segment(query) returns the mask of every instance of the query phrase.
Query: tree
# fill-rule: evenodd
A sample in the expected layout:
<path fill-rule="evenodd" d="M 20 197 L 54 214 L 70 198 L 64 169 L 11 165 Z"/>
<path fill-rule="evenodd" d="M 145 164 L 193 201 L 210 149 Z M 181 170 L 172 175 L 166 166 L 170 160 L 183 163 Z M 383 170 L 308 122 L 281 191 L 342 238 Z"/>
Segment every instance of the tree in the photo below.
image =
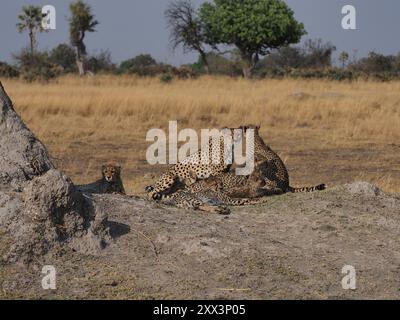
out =
<path fill-rule="evenodd" d="M 215 52 L 207 52 L 207 58 L 209 69 L 209 74 L 215 74 L 231 76 L 241 76 L 241 71 L 240 67 L 232 57 L 226 57 Z M 192 65 L 192 69 L 197 72 L 202 69 L 203 66 L 201 57 L 200 56 L 198 62 Z"/>
<path fill-rule="evenodd" d="M 95 73 L 101 72 L 106 73 L 114 72 L 116 68 L 115 64 L 113 63 L 111 58 L 111 54 L 109 50 L 102 50 L 97 54 L 93 55 L 88 58 L 87 63 L 87 69 L 92 72 Z"/>
<path fill-rule="evenodd" d="M 42 21 L 46 14 L 42 12 L 41 7 L 34 6 L 30 5 L 31 6 L 22 6 L 22 13 L 18 15 L 19 22 L 15 25 L 20 33 L 27 31 L 29 35 L 30 41 L 30 53 L 33 55 L 37 43 L 36 38 L 36 33 L 41 32 L 45 30 L 42 25 Z"/>
<path fill-rule="evenodd" d="M 81 0 L 77 0 L 70 4 L 71 17 L 69 19 L 70 38 L 71 44 L 75 47 L 76 51 L 76 62 L 80 75 L 84 75 L 86 72 L 85 63 L 86 51 L 86 47 L 84 43 L 84 39 L 87 32 L 96 32 L 95 28 L 98 24 L 98 22 L 93 14 L 90 6 Z"/>
<path fill-rule="evenodd" d="M 350 66 L 352 70 L 364 72 L 368 74 L 375 73 L 390 72 L 395 70 L 395 62 L 396 60 L 395 56 L 390 55 L 388 56 L 374 52 L 370 52 L 367 57 L 362 58 L 358 61 L 354 63 Z"/>
<path fill-rule="evenodd" d="M 56 47 L 51 50 L 50 55 L 50 60 L 55 64 L 61 67 L 62 67 L 64 73 L 66 73 L 75 72 L 76 70 L 75 52 L 73 47 L 67 44 L 61 43 L 63 44 L 60 44 Z"/>
<path fill-rule="evenodd" d="M 296 21 L 292 10 L 281 0 L 214 0 L 213 3 L 205 2 L 200 9 L 200 18 L 202 22 L 205 34 L 206 42 L 213 47 L 219 44 L 232 45 L 236 46 L 240 53 L 243 62 L 243 75 L 246 77 L 251 77 L 255 66 L 259 60 L 259 56 L 268 54 L 270 50 L 294 43 L 298 43 L 303 35 L 306 34 L 303 24 Z"/>
<path fill-rule="evenodd" d="M 322 39 L 314 39 L 316 40 L 308 39 L 304 44 L 304 48 L 302 49 L 303 53 L 303 67 L 308 68 L 319 68 L 330 67 L 332 63 L 332 55 L 336 48 L 332 43 L 328 42 L 324 43 Z"/>
<path fill-rule="evenodd" d="M 209 70 L 207 59 L 207 55 L 205 47 L 205 41 L 204 34 L 201 22 L 199 18 L 198 13 L 191 1 L 192 0 L 175 0 L 170 3 L 165 13 L 168 27 L 170 30 L 170 42 L 174 50 L 179 46 L 183 47 L 184 52 L 192 51 L 196 51 L 200 54 L 201 63 L 208 74 Z"/>
<path fill-rule="evenodd" d="M 32 55 L 28 48 L 24 48 L 19 53 L 12 55 L 17 62 L 20 73 L 24 80 L 31 81 L 37 80 L 42 81 L 47 81 L 50 79 L 55 77 L 62 72 L 62 68 L 52 62 L 47 51 L 35 51 Z"/>
<path fill-rule="evenodd" d="M 8 78 L 18 77 L 19 75 L 19 70 L 15 67 L 5 62 L 0 61 L 0 77 L 10 77 Z"/>
<path fill-rule="evenodd" d="M 346 63 L 349 59 L 349 54 L 345 51 L 341 52 L 341 53 L 339 57 L 339 60 L 342 64 L 342 68 L 345 68 Z"/>
<path fill-rule="evenodd" d="M 332 54 L 336 47 L 329 42 L 324 42 L 320 39 L 309 39 L 301 46 L 287 46 L 274 50 L 257 65 L 257 69 L 269 68 L 292 69 L 302 68 L 303 69 L 320 69 L 330 67 L 332 63 Z"/>
<path fill-rule="evenodd" d="M 273 50 L 270 54 L 260 61 L 257 66 L 257 69 L 272 68 L 301 68 L 304 64 L 304 56 L 303 52 L 300 47 L 290 46 L 286 46 L 277 50 Z"/>
<path fill-rule="evenodd" d="M 121 63 L 118 69 L 119 74 L 120 73 L 127 74 L 133 74 L 146 75 L 151 68 L 155 66 L 157 66 L 157 62 L 151 55 L 147 54 L 140 54 L 140 55 L 122 62 Z"/>

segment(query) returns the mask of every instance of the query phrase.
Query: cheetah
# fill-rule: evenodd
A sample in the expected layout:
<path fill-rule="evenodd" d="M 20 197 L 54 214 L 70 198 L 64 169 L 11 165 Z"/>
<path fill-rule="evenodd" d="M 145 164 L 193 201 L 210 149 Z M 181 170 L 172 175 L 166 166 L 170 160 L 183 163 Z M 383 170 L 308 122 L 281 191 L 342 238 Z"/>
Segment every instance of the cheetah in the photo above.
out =
<path fill-rule="evenodd" d="M 173 205 L 179 208 L 197 210 L 209 213 L 227 215 L 231 213 L 230 209 L 219 201 L 209 198 L 200 196 L 193 193 L 187 189 L 181 189 L 172 194 L 166 195 L 159 201 L 165 204 Z"/>
<path fill-rule="evenodd" d="M 181 182 L 183 186 L 182 188 L 171 194 L 165 195 L 162 199 L 163 203 L 171 204 L 181 208 L 192 209 L 209 212 L 209 213 L 230 214 L 230 209 L 226 206 L 239 206 L 259 204 L 265 202 L 259 199 L 255 200 L 246 198 L 236 199 L 231 197 L 222 190 L 221 185 L 221 181 L 222 177 L 218 176 L 200 180 L 194 171 L 190 171 L 188 177 Z"/>
<path fill-rule="evenodd" d="M 121 175 L 121 167 L 111 164 L 106 164 L 101 167 L 102 178 L 96 182 L 86 185 L 78 186 L 78 190 L 83 192 L 103 194 L 105 193 L 120 194 L 126 194 L 122 180 Z"/>
<path fill-rule="evenodd" d="M 154 185 L 147 186 L 145 190 L 153 200 L 160 200 L 163 196 L 174 193 L 179 187 L 179 182 L 189 177 L 191 172 L 193 171 L 198 179 L 204 179 L 228 171 L 231 165 L 225 161 L 225 138 L 223 134 L 219 138 L 219 143 L 213 143 L 213 139 L 210 138 L 207 151 L 201 150 L 191 155 L 180 162 L 172 166 L 167 172 L 162 175 Z M 211 159 L 209 163 L 202 163 L 203 156 L 207 159 Z M 230 133 L 233 140 L 233 131 L 227 128 L 223 128 L 228 130 L 228 136 Z"/>
<path fill-rule="evenodd" d="M 259 170 L 266 184 L 262 188 L 268 191 L 269 195 L 276 195 L 291 192 L 291 193 L 310 192 L 324 190 L 326 187 L 324 183 L 316 186 L 296 188 L 290 186 L 289 181 L 289 174 L 282 160 L 264 141 L 261 137 L 259 133 L 260 126 L 249 125 L 247 126 L 241 126 L 240 128 L 245 136 L 248 129 L 254 129 L 254 158 L 256 170 Z"/>
<path fill-rule="evenodd" d="M 233 172 L 221 173 L 221 174 L 204 179 L 201 184 L 204 189 L 211 189 L 217 191 L 223 191 L 225 195 L 231 198 L 247 198 L 251 199 L 258 198 L 270 195 L 270 191 L 264 188 L 266 184 L 261 172 L 256 167 L 252 174 L 246 176 L 242 175 L 238 175 Z"/>

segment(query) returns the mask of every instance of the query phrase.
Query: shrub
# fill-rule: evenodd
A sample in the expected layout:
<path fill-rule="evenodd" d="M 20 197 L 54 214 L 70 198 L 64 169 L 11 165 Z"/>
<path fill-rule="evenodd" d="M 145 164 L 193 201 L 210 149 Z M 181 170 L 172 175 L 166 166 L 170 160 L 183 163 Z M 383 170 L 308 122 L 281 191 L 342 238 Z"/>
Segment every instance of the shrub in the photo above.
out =
<path fill-rule="evenodd" d="M 20 72 L 23 78 L 28 81 L 32 81 L 36 80 L 45 81 L 55 77 L 63 72 L 62 67 L 53 63 L 50 58 L 48 52 L 34 52 L 32 55 L 29 50 L 24 49 L 18 54 L 14 55 L 19 67 Z"/>
<path fill-rule="evenodd" d="M 50 61 L 54 64 L 59 66 L 63 68 L 63 73 L 73 73 L 77 72 L 77 70 L 75 58 L 75 51 L 73 47 L 67 44 L 59 44 L 58 46 L 52 49 L 49 55 Z"/>
<path fill-rule="evenodd" d="M 171 73 L 165 73 L 160 76 L 160 81 L 164 83 L 170 83 L 173 79 L 173 77 Z"/>
<path fill-rule="evenodd" d="M 86 62 L 86 66 L 87 70 L 93 72 L 93 73 L 97 73 L 101 72 L 106 73 L 115 72 L 116 68 L 115 64 L 112 62 L 111 57 L 111 53 L 107 50 L 103 51 L 102 50 L 99 54 L 90 56 L 88 60 Z"/>
<path fill-rule="evenodd" d="M 133 74 L 146 75 L 149 73 L 151 73 L 151 69 L 156 66 L 157 66 L 157 62 L 156 61 L 151 55 L 147 54 L 142 54 L 133 58 L 123 61 L 118 68 L 118 73 L 127 74 Z"/>
<path fill-rule="evenodd" d="M 391 55 L 387 56 L 373 52 L 370 52 L 368 57 L 363 58 L 349 66 L 350 69 L 357 71 L 371 74 L 375 74 L 385 72 L 390 72 L 396 70 L 396 57 L 392 56 Z"/>
<path fill-rule="evenodd" d="M 306 41 L 302 49 L 303 63 L 300 65 L 304 68 L 327 68 L 331 67 L 332 63 L 332 55 L 336 48 L 334 45 L 329 42 L 324 43 L 321 39 L 311 40 L 311 39 Z"/>
<path fill-rule="evenodd" d="M 214 52 L 211 52 L 206 55 L 210 74 L 215 74 L 231 76 L 242 76 L 242 71 L 241 66 L 232 58 L 228 58 Z M 204 73 L 204 68 L 203 63 L 200 56 L 198 62 L 191 66 L 193 71 L 196 73 Z"/>
<path fill-rule="evenodd" d="M 298 78 L 303 78 L 308 79 L 312 78 L 332 80 L 341 81 L 348 80 L 352 80 L 357 78 L 361 75 L 351 71 L 338 68 L 327 68 L 323 69 L 292 69 L 288 74 L 289 77 Z"/>
<path fill-rule="evenodd" d="M 19 76 L 19 72 L 18 69 L 13 66 L 10 65 L 5 62 L 1 62 L 0 60 L 0 76 L 10 78 L 17 77 Z"/>
<path fill-rule="evenodd" d="M 276 68 L 285 69 L 292 68 L 299 69 L 297 68 L 306 69 L 319 69 L 332 67 L 332 55 L 336 48 L 334 45 L 329 42 L 325 43 L 320 39 L 315 40 L 308 40 L 302 47 L 294 46 L 287 46 L 273 51 L 258 63 L 256 67 L 259 70 L 258 73 L 262 73 L 264 69 L 271 69 Z"/>
<path fill-rule="evenodd" d="M 184 65 L 183 65 L 178 68 L 172 67 L 171 72 L 172 72 L 174 76 L 178 77 L 180 79 L 191 79 L 196 77 L 196 74 L 191 67 L 192 66 Z"/>

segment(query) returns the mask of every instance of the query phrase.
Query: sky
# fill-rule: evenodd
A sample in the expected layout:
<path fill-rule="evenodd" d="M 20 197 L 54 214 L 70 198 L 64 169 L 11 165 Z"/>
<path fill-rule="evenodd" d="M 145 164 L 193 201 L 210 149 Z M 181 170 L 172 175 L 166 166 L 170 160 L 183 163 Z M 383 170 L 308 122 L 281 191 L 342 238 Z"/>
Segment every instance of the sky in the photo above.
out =
<path fill-rule="evenodd" d="M 337 48 L 337 54 L 343 51 L 349 52 L 351 56 L 361 57 L 367 55 L 371 50 L 386 54 L 397 54 L 400 50 L 400 39 L 397 33 L 400 29 L 400 0 L 284 0 L 294 10 L 296 19 L 304 24 L 308 34 L 302 40 L 321 38 L 325 41 L 331 41 Z M 85 42 L 89 53 L 97 53 L 106 48 L 111 52 L 113 61 L 117 63 L 142 53 L 148 53 L 161 62 L 177 65 L 193 62 L 197 59 L 197 54 L 185 54 L 179 49 L 173 52 L 168 43 L 169 32 L 166 28 L 164 13 L 169 0 L 85 0 L 90 4 L 97 19 L 100 23 L 97 27 L 97 32 L 88 34 Z M 38 42 L 40 49 L 50 49 L 61 43 L 69 42 L 67 19 L 69 15 L 68 7 L 71 0 L 1 0 L 0 13 L 0 61 L 13 62 L 12 54 L 17 52 L 23 47 L 28 46 L 28 33 L 18 34 L 16 27 L 17 17 L 23 5 L 53 5 L 56 9 L 56 29 L 39 35 Z M 341 23 L 343 16 L 341 12 L 344 5 L 352 5 L 356 8 L 357 30 L 343 30 Z M 192 0 L 194 4 L 200 5 L 204 0 Z"/>

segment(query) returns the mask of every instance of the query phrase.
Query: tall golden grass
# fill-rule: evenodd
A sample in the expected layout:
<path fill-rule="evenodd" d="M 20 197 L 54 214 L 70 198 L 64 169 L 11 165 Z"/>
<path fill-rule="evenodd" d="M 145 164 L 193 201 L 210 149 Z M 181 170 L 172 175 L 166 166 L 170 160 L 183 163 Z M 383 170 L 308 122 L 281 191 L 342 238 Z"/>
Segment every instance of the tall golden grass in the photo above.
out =
<path fill-rule="evenodd" d="M 79 182 L 85 182 L 96 176 L 99 163 L 109 158 L 122 162 L 133 176 L 127 179 L 133 190 L 142 180 L 143 172 L 154 172 L 145 163 L 144 154 L 148 145 L 145 140 L 146 131 L 152 128 L 167 128 L 169 120 L 178 120 L 179 129 L 190 127 L 195 129 L 238 125 L 250 123 L 261 124 L 263 137 L 284 152 L 283 157 L 296 168 L 297 159 L 290 150 L 364 148 L 372 148 L 400 144 L 400 81 L 386 83 L 361 81 L 347 82 L 335 82 L 320 80 L 247 80 L 239 78 L 215 77 L 203 77 L 191 80 L 175 80 L 171 83 L 163 83 L 157 78 L 142 78 L 123 76 L 97 76 L 89 78 L 66 76 L 47 84 L 23 82 L 19 80 L 3 80 L 7 91 L 13 100 L 16 108 L 28 125 L 45 142 L 60 165 Z M 398 167 L 390 155 L 393 151 L 386 150 L 393 171 L 372 177 L 371 172 L 357 171 L 348 179 L 362 177 L 366 180 L 377 181 L 389 191 L 400 191 Z M 373 161 L 375 169 L 377 159 L 363 159 L 368 163 Z M 299 175 L 300 182 L 312 182 Z M 379 182 L 385 176 L 389 178 Z"/>

